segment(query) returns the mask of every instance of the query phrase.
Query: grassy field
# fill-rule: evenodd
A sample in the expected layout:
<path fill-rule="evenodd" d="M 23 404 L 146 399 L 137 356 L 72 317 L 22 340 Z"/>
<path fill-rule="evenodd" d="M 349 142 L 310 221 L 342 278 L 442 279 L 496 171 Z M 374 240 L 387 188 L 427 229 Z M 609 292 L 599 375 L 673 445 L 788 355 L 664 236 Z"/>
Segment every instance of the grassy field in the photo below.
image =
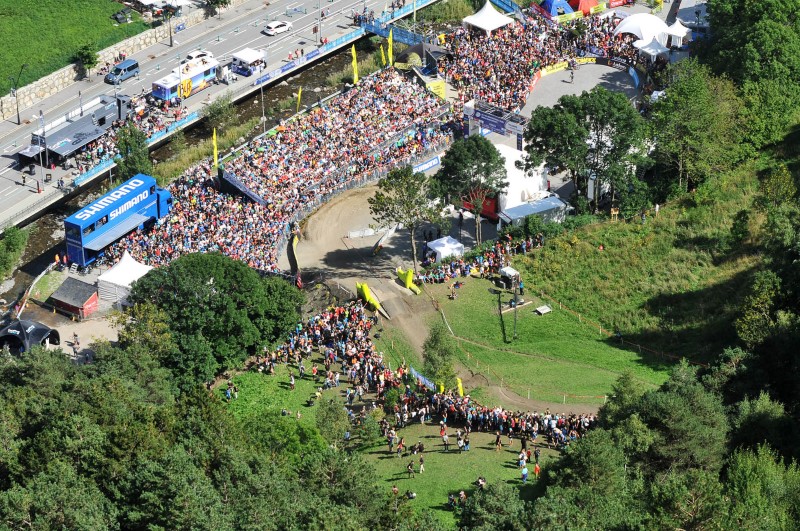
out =
<path fill-rule="evenodd" d="M 757 188 L 754 167 L 744 167 L 736 172 L 716 179 L 713 186 L 703 186 L 685 199 L 663 206 L 657 219 L 651 212 L 644 226 L 640 221 L 595 224 L 550 240 L 542 251 L 516 261 L 527 285 L 545 293 L 610 330 L 619 329 L 626 340 L 657 350 L 698 360 L 708 360 L 719 354 L 733 336 L 732 322 L 749 273 L 760 264 L 760 258 L 747 243 L 731 247 L 729 235 L 734 213 L 749 208 Z M 755 212 L 752 225 L 758 225 Z"/>
<path fill-rule="evenodd" d="M 123 4 L 107 0 L 71 0 L 67 2 L 54 0 L 19 0 L 0 2 L 0 32 L 3 36 L 3 44 L 0 48 L 0 94 L 7 94 L 12 86 L 9 77 L 16 78 L 23 64 L 27 64 L 20 79 L 19 86 L 24 86 L 71 63 L 72 56 L 82 45 L 91 43 L 99 50 L 139 33 L 149 28 L 135 12 L 132 24 L 115 25 L 110 16 L 123 8 Z"/>
<path fill-rule="evenodd" d="M 508 439 L 504 437 L 502 451 L 496 452 L 494 446 L 494 436 L 486 433 L 473 433 L 470 437 L 471 451 L 459 453 L 455 444 L 454 430 L 450 430 L 451 447 L 449 452 L 444 452 L 437 426 L 414 424 L 399 431 L 399 437 L 405 437 L 408 446 L 420 441 L 425 445 L 425 473 L 419 474 L 419 456 L 407 454 L 398 458 L 395 453 L 389 454 L 387 444 L 378 445 L 362 452 L 374 465 L 380 479 L 380 486 L 388 492 L 394 484 L 402 494 L 409 490 L 418 494 L 413 504 L 429 509 L 448 526 L 455 526 L 456 515 L 447 505 L 448 495 L 463 490 L 470 496 L 474 490 L 474 483 L 479 476 L 485 477 L 488 483 L 505 482 L 518 488 L 522 499 L 531 499 L 541 493 L 533 474 L 533 466 L 529 467 L 529 482 L 523 487 L 516 461 L 520 448 L 519 441 L 507 447 Z M 544 448 L 540 457 L 540 464 L 543 471 L 557 456 L 557 452 Z M 415 478 L 409 478 L 405 468 L 412 459 L 415 463 Z"/>
<path fill-rule="evenodd" d="M 514 311 L 504 312 L 501 317 L 498 308 L 498 295 L 491 293 L 492 283 L 471 277 L 459 291 L 456 301 L 446 300 L 446 285 L 429 285 L 427 289 L 442 302 L 442 307 L 455 334 L 462 339 L 459 343 L 464 355 L 463 363 L 472 370 L 488 376 L 491 383 L 501 383 L 521 396 L 544 401 L 563 402 L 566 395 L 566 403 L 600 404 L 619 375 L 628 370 L 646 386 L 656 386 L 664 381 L 670 364 L 658 359 L 644 358 L 637 353 L 615 347 L 613 340 L 599 333 L 597 329 L 580 322 L 571 314 L 557 309 L 541 317 L 532 312 L 541 302 L 527 294 L 525 298 L 533 303 L 519 308 L 517 319 L 517 340 L 513 339 Z M 504 293 L 499 298 L 506 308 L 511 295 Z"/>

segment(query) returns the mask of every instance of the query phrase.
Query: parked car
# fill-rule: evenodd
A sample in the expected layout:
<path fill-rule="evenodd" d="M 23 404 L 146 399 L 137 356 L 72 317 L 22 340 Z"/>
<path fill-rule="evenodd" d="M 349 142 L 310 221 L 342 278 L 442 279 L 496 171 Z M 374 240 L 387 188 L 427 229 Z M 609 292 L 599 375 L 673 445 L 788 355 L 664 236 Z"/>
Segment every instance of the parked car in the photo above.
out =
<path fill-rule="evenodd" d="M 132 59 L 128 59 L 118 64 L 117 63 L 105 77 L 105 83 L 118 84 L 127 79 L 136 75 L 140 72 L 140 68 L 138 62 Z"/>
<path fill-rule="evenodd" d="M 186 58 L 181 61 L 181 65 L 204 58 L 213 59 L 214 57 L 213 53 L 209 51 L 205 50 L 197 50 L 189 53 Z"/>
<path fill-rule="evenodd" d="M 266 25 L 263 31 L 263 33 L 269 36 L 272 36 L 292 30 L 292 23 L 285 21 L 273 21 Z"/>

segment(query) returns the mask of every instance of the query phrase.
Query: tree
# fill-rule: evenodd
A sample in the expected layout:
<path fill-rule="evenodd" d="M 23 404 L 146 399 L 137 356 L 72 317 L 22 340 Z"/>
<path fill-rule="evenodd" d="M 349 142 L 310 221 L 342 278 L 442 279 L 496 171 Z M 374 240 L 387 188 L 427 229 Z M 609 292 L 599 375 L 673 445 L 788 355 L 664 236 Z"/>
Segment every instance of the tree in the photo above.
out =
<path fill-rule="evenodd" d="M 207 122 L 208 127 L 212 129 L 216 128 L 224 131 L 228 126 L 233 124 L 236 117 L 236 109 L 234 105 L 231 92 L 227 91 L 218 97 L 202 110 L 202 116 Z"/>
<path fill-rule="evenodd" d="M 792 451 L 796 451 L 795 445 L 797 428 L 782 404 L 771 399 L 767 392 L 761 391 L 757 398 L 753 399 L 746 397 L 736 405 L 736 412 L 732 419 L 732 426 L 731 447 L 754 450 L 762 444 L 769 444 L 785 456 L 792 457 Z"/>
<path fill-rule="evenodd" d="M 775 307 L 775 300 L 780 293 L 781 284 L 780 279 L 774 271 L 760 271 L 755 275 L 750 294 L 745 298 L 740 315 L 734 323 L 738 336 L 747 346 L 751 348 L 763 342 L 766 337 L 770 335 L 775 325 L 774 311 Z"/>
<path fill-rule="evenodd" d="M 454 367 L 457 346 L 445 325 L 437 321 L 432 327 L 428 337 L 423 345 L 424 372 L 435 382 L 443 385 L 445 389 L 453 389 L 456 384 L 456 375 Z"/>
<path fill-rule="evenodd" d="M 786 165 L 782 163 L 770 169 L 760 183 L 759 190 L 758 203 L 766 209 L 776 208 L 788 200 L 791 201 L 795 200 L 797 196 L 797 188 L 794 178 Z"/>
<path fill-rule="evenodd" d="M 631 371 L 626 371 L 618 377 L 612 388 L 612 392 L 610 398 L 600 409 L 599 414 L 599 418 L 602 425 L 608 428 L 613 428 L 625 419 L 632 415 L 638 409 L 644 390 L 640 382 L 636 381 Z"/>
<path fill-rule="evenodd" d="M 78 48 L 78 49 L 72 59 L 79 64 L 83 71 L 84 76 L 88 76 L 91 69 L 95 67 L 98 63 L 97 49 L 93 43 L 87 43 Z"/>
<path fill-rule="evenodd" d="M 129 298 L 133 304 L 149 303 L 166 313 L 170 330 L 179 349 L 174 358 L 161 361 L 171 370 L 183 389 L 211 379 L 222 369 L 240 365 L 250 353 L 274 341 L 294 325 L 299 317 L 297 310 L 302 302 L 302 293 L 281 278 L 263 277 L 243 263 L 216 253 L 185 255 L 166 267 L 154 269 L 136 283 Z"/>
<path fill-rule="evenodd" d="M 617 193 L 625 193 L 631 189 L 634 169 L 640 161 L 645 134 L 644 122 L 622 93 L 608 91 L 602 87 L 595 87 L 592 91 L 583 93 L 579 96 L 563 95 L 552 109 L 540 107 L 534 110 L 525 133 L 525 139 L 527 144 L 525 168 L 529 171 L 539 166 L 543 162 L 551 166 L 567 170 L 579 190 L 586 195 L 588 191 L 588 181 L 590 177 L 595 178 L 594 194 L 589 199 L 597 205 L 601 188 L 606 184 L 610 185 L 614 200 Z"/>
<path fill-rule="evenodd" d="M 117 146 L 121 158 L 117 162 L 117 174 L 122 180 L 126 180 L 140 173 L 152 176 L 153 170 L 152 162 L 149 156 L 149 150 L 145 133 L 136 127 L 132 122 L 129 122 L 117 132 Z"/>
<path fill-rule="evenodd" d="M 345 407 L 339 400 L 331 399 L 321 401 L 316 413 L 316 425 L 318 430 L 325 440 L 334 447 L 337 448 L 342 445 L 346 432 L 350 429 L 351 425 L 350 420 Z"/>
<path fill-rule="evenodd" d="M 481 530 L 523 531 L 530 528 L 525 525 L 527 515 L 531 509 L 530 504 L 521 500 L 517 489 L 505 483 L 500 482 L 489 484 L 483 489 L 476 492 L 473 496 L 469 497 L 461 513 L 459 523 L 462 529 Z"/>
<path fill-rule="evenodd" d="M 412 259 L 415 273 L 417 270 L 417 254 L 416 233 L 418 228 L 425 222 L 435 222 L 440 218 L 439 209 L 430 203 L 430 180 L 424 173 L 416 172 L 410 166 L 394 169 L 385 177 L 380 180 L 374 196 L 368 199 L 371 214 L 378 223 L 401 224 L 410 232 Z"/>
<path fill-rule="evenodd" d="M 800 519 L 800 471 L 794 462 L 788 465 L 782 464 L 781 459 L 765 444 L 754 450 L 742 450 L 734 452 L 730 459 L 725 484 L 725 493 L 730 499 L 729 507 L 725 514 L 727 522 L 722 528 L 755 529 L 792 529 Z"/>
<path fill-rule="evenodd" d="M 230 6 L 231 0 L 206 0 L 206 8 L 212 15 L 216 12 L 221 19 L 221 8 Z"/>
<path fill-rule="evenodd" d="M 800 9 L 800 0 L 767 0 L 755 4 L 746 0 L 712 0 L 707 3 L 707 12 L 711 29 L 709 42 L 701 49 L 703 56 L 717 72 L 726 74 L 739 85 L 748 81 L 773 80 L 786 84 L 793 84 L 800 80 L 800 22 L 794 14 Z"/>
<path fill-rule="evenodd" d="M 474 135 L 463 139 L 456 140 L 442 158 L 440 170 L 434 176 L 438 195 L 447 201 L 451 201 L 457 204 L 463 202 L 476 217 L 476 244 L 481 245 L 481 218 L 484 202 L 488 199 L 496 196 L 508 187 L 505 161 L 496 148 L 487 139 L 480 135 Z"/>
<path fill-rule="evenodd" d="M 737 160 L 736 147 L 740 133 L 741 103 L 733 86 L 729 81 L 712 76 L 708 69 L 693 59 L 672 64 L 668 72 L 669 83 L 665 95 L 653 105 L 651 125 L 656 145 L 656 158 L 677 176 L 677 190 L 684 191 L 695 186 L 715 173 L 729 168 Z"/>

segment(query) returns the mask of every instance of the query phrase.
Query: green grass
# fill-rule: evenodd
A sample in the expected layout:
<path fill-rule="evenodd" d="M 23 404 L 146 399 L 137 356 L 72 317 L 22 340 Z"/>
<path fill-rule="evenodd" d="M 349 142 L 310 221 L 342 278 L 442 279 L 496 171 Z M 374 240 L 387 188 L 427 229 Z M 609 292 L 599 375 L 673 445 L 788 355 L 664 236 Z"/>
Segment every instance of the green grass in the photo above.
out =
<path fill-rule="evenodd" d="M 299 411 L 301 415 L 301 422 L 313 425 L 316 411 L 314 407 L 308 405 L 308 399 L 314 394 L 316 387 L 311 379 L 310 372 L 311 364 L 307 363 L 306 379 L 299 379 L 297 368 L 292 368 L 296 378 L 296 388 L 293 392 L 289 388 L 289 367 L 282 365 L 277 365 L 275 375 L 250 371 L 234 376 L 232 380 L 239 390 L 239 399 L 232 399 L 228 406 L 233 416 L 241 420 L 255 414 L 262 414 L 269 411 L 280 412 L 284 409 L 290 411 L 294 416 Z M 215 390 L 215 394 L 225 401 L 225 385 L 221 385 Z"/>
<path fill-rule="evenodd" d="M 757 187 L 754 166 L 746 166 L 697 189 L 696 193 L 664 206 L 656 219 L 651 212 L 645 226 L 638 222 L 609 222 L 588 226 L 548 241 L 544 249 L 514 263 L 522 270 L 527 285 L 543 292 L 590 319 L 597 321 L 610 330 L 619 329 L 627 340 L 652 349 L 703 361 L 711 360 L 735 337 L 732 325 L 748 274 L 761 263 L 760 257 L 747 244 L 731 251 L 727 243 L 734 214 L 742 209 L 749 209 Z"/>
<path fill-rule="evenodd" d="M 36 284 L 31 293 L 32 294 L 32 298 L 41 301 L 46 301 L 58 288 L 62 284 L 66 277 L 66 273 L 55 270 L 48 273 Z"/>
<path fill-rule="evenodd" d="M 0 93 L 7 94 L 12 86 L 9 77 L 16 78 L 23 64 L 27 64 L 21 75 L 19 86 L 24 86 L 69 64 L 76 50 L 85 44 L 90 43 L 100 50 L 148 29 L 148 25 L 141 20 L 138 14 L 133 13 L 133 23 L 115 26 L 110 16 L 123 8 L 123 4 L 107 0 L 18 0 L 1 2 L 0 7 L 0 33 L 3 37 L 3 44 L 0 48 Z"/>
<path fill-rule="evenodd" d="M 419 10 L 417 14 L 418 19 L 422 21 L 433 22 L 446 22 L 461 21 L 464 17 L 469 16 L 476 12 L 483 5 L 478 2 L 471 2 L 468 0 L 445 0 Z"/>
<path fill-rule="evenodd" d="M 542 494 L 543 486 L 533 479 L 533 467 L 529 466 L 529 482 L 524 487 L 521 483 L 520 474 L 516 464 L 516 458 L 520 450 L 520 445 L 517 441 L 510 447 L 506 446 L 499 452 L 495 452 L 493 435 L 484 433 L 470 434 L 471 448 L 469 452 L 459 453 L 455 444 L 455 430 L 450 428 L 451 451 L 444 453 L 437 425 L 414 424 L 399 431 L 399 437 L 405 437 L 408 447 L 421 440 L 425 446 L 425 473 L 419 474 L 419 455 L 413 456 L 408 454 L 398 458 L 395 453 L 389 455 L 386 443 L 366 449 L 362 452 L 374 465 L 380 479 L 379 484 L 388 493 L 395 484 L 401 493 L 411 490 L 418 495 L 412 503 L 417 507 L 430 509 L 447 527 L 455 527 L 456 514 L 446 506 L 448 494 L 464 490 L 471 496 L 474 490 L 473 484 L 479 476 L 484 476 L 488 483 L 506 482 L 519 488 L 521 498 L 529 500 Z M 539 463 L 543 470 L 559 455 L 554 451 L 543 448 Z M 409 478 L 405 468 L 412 458 L 415 463 L 415 478 Z M 507 445 L 508 439 L 504 436 L 502 444 Z"/>
<path fill-rule="evenodd" d="M 563 402 L 565 393 L 567 403 L 600 404 L 616 379 L 625 371 L 631 371 L 635 378 L 647 386 L 657 386 L 665 380 L 669 364 L 657 359 L 645 359 L 636 352 L 618 348 L 606 335 L 557 307 L 549 314 L 538 316 L 532 310 L 542 303 L 526 291 L 525 300 L 533 300 L 533 304 L 521 307 L 518 311 L 517 330 L 518 339 L 513 340 L 514 312 L 505 312 L 501 319 L 498 310 L 498 297 L 489 291 L 493 286 L 489 281 L 470 277 L 460 289 L 456 301 L 446 299 L 447 285 L 428 285 L 429 291 L 440 300 L 447 319 L 455 335 L 467 341 L 460 341 L 464 364 L 473 371 L 487 376 L 491 384 L 501 383 L 521 396 L 543 401 Z M 500 298 L 506 305 L 511 295 L 505 292 Z"/>

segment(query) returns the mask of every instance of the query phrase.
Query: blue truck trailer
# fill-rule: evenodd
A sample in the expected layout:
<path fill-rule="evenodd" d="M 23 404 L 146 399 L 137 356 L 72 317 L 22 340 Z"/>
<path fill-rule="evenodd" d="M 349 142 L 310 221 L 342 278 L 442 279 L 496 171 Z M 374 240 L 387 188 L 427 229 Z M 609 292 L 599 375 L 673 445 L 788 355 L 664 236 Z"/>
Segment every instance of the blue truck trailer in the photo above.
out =
<path fill-rule="evenodd" d="M 158 187 L 155 178 L 142 174 L 138 174 L 124 183 L 65 219 L 65 236 L 69 261 L 82 267 L 90 264 L 103 255 L 105 249 L 112 244 L 136 229 L 144 229 L 169 213 L 173 205 L 173 199 L 169 191 Z"/>

